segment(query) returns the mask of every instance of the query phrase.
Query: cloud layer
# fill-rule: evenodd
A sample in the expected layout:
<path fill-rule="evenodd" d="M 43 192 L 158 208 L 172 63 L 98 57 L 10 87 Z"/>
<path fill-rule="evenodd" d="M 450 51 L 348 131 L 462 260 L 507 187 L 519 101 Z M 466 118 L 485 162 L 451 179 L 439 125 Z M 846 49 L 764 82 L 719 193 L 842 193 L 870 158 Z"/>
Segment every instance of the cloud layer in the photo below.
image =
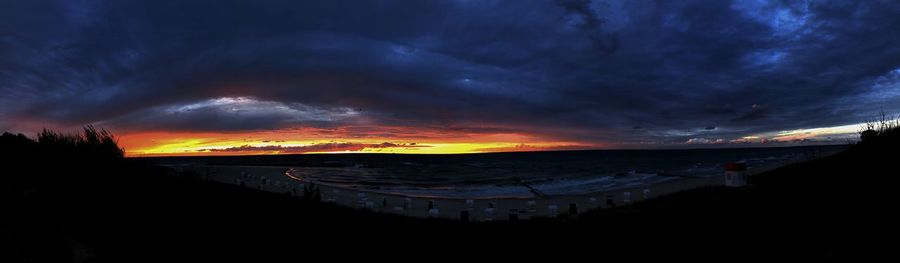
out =
<path fill-rule="evenodd" d="M 2 3 L 0 18 L 0 129 L 29 132 L 42 126 L 68 127 L 89 123 L 101 124 L 121 132 L 162 131 L 233 132 L 299 128 L 348 129 L 355 127 L 450 127 L 478 133 L 518 133 L 548 140 L 613 145 L 710 143 L 732 141 L 753 134 L 858 123 L 878 111 L 900 112 L 900 2 L 890 1 L 612 1 L 564 0 L 554 1 L 14 1 Z"/>
<path fill-rule="evenodd" d="M 352 143 L 342 143 L 332 142 L 330 143 L 323 143 L 298 146 L 282 146 L 278 145 L 262 146 L 258 146 L 244 145 L 236 147 L 220 148 L 207 149 L 198 151 L 211 152 L 235 153 L 256 152 L 260 152 L 286 154 L 326 152 L 355 151 L 360 151 L 366 149 L 408 148 L 429 147 L 413 144 L 399 144 L 387 142 L 376 144 Z"/>

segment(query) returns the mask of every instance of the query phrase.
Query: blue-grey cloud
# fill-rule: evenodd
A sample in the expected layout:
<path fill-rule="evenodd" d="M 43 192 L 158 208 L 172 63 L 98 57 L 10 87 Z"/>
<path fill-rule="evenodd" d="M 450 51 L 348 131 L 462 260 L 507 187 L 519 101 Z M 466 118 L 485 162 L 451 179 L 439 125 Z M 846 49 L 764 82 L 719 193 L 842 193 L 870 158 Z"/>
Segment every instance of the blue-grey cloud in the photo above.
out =
<path fill-rule="evenodd" d="M 694 138 L 722 138 L 726 141 L 754 133 L 855 123 L 878 111 L 900 112 L 900 3 L 893 1 L 597 1 L 579 0 L 531 1 L 38 1 L 3 1 L 0 16 L 0 129 L 20 129 L 24 120 L 64 126 L 100 122 L 121 130 L 162 129 L 235 131 L 304 126 L 322 127 L 357 124 L 363 120 L 369 125 L 475 127 L 482 124 L 578 141 L 660 142 L 683 143 Z M 261 104 L 234 112 L 221 105 L 208 105 L 186 113 L 173 110 L 218 99 L 248 97 Z M 357 117 L 340 115 L 352 111 Z"/>

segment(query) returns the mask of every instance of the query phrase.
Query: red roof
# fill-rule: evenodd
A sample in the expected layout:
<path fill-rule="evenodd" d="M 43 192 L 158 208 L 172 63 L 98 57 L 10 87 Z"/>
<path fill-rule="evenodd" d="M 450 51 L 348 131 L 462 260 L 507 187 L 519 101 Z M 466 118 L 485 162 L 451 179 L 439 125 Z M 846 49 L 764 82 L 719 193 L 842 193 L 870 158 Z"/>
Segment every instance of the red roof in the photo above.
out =
<path fill-rule="evenodd" d="M 746 164 L 742 163 L 726 163 L 724 166 L 726 171 L 745 171 L 746 169 Z"/>

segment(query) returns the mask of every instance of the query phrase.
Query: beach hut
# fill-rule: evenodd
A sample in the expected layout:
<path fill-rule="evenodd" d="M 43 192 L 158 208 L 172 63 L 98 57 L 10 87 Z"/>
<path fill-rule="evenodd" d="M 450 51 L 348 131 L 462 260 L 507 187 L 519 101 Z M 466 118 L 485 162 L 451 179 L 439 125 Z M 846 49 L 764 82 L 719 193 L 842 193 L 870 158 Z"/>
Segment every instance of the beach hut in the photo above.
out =
<path fill-rule="evenodd" d="M 741 187 L 747 185 L 746 165 L 743 163 L 726 163 L 725 166 L 725 185 L 732 187 Z"/>

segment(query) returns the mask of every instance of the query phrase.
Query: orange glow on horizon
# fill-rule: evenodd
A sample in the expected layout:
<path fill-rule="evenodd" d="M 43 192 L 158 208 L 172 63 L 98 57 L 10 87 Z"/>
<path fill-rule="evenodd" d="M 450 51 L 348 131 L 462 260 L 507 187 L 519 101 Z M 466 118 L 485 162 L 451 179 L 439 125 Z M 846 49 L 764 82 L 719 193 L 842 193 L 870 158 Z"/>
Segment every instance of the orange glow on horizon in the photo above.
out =
<path fill-rule="evenodd" d="M 516 134 L 500 134 L 444 133 L 425 130 L 405 136 L 374 136 L 367 134 L 355 134 L 348 136 L 339 136 L 342 131 L 309 129 L 291 129 L 289 130 L 234 133 L 155 132 L 126 133 L 119 137 L 119 142 L 124 148 L 128 157 L 170 156 L 213 156 L 314 153 L 391 153 L 414 154 L 450 154 L 498 152 L 588 149 L 602 148 L 601 145 L 570 142 L 541 140 L 531 136 Z"/>

